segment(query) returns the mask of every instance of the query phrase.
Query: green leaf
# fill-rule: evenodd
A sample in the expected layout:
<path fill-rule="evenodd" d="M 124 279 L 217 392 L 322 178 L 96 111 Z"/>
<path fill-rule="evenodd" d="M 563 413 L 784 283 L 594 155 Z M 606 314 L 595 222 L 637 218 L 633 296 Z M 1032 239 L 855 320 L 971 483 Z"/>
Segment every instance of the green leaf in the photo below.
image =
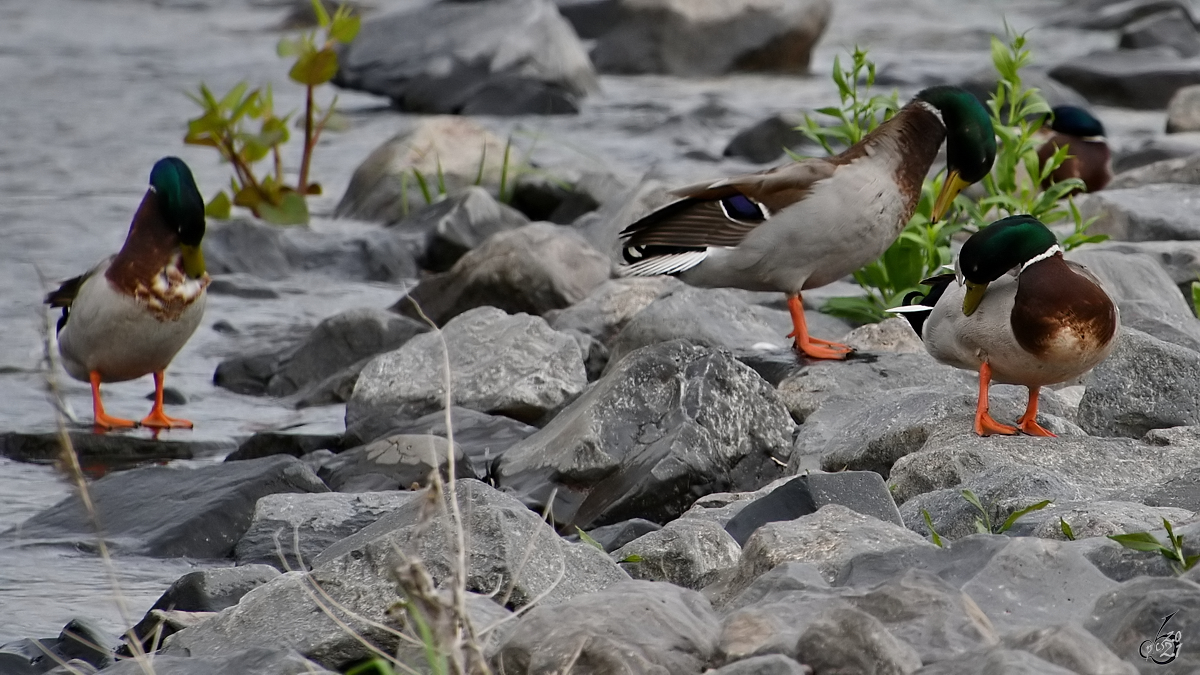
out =
<path fill-rule="evenodd" d="M 617 560 L 618 564 L 623 563 L 639 563 L 643 562 L 642 556 L 635 554 L 630 554 L 618 561 Z"/>
<path fill-rule="evenodd" d="M 221 109 L 232 109 L 237 103 L 241 101 L 245 92 L 249 85 L 245 80 L 235 85 L 220 101 L 217 106 Z"/>
<path fill-rule="evenodd" d="M 276 46 L 277 55 L 281 57 L 289 57 L 296 56 L 302 52 L 302 41 L 293 38 L 285 37 L 279 40 Z"/>
<path fill-rule="evenodd" d="M 1147 532 L 1139 532 L 1117 535 L 1108 535 L 1108 538 L 1120 544 L 1125 547 L 1133 550 L 1149 552 L 1162 552 L 1171 553 L 1171 551 L 1160 543 L 1153 535 Z"/>
<path fill-rule="evenodd" d="M 1060 516 L 1060 529 L 1066 538 L 1070 541 L 1075 541 L 1076 538 L 1070 525 Z"/>
<path fill-rule="evenodd" d="M 969 489 L 963 489 L 961 492 L 961 496 L 970 504 L 976 508 L 979 512 L 986 515 L 986 511 L 973 491 Z"/>
<path fill-rule="evenodd" d="M 303 196 L 295 192 L 287 192 L 282 195 L 281 203 L 277 206 L 264 202 L 259 205 L 259 214 L 263 219 L 275 224 L 286 225 L 306 225 L 309 221 L 309 214 L 306 201 Z"/>
<path fill-rule="evenodd" d="M 820 309 L 821 312 L 859 324 L 874 323 L 881 321 L 888 316 L 878 305 L 866 297 L 834 297 L 827 299 Z"/>
<path fill-rule="evenodd" d="M 326 28 L 330 26 L 331 20 L 327 10 L 321 0 L 310 0 L 319 25 L 322 28 Z"/>
<path fill-rule="evenodd" d="M 431 192 L 427 181 L 423 173 L 418 169 L 414 167 L 412 172 L 417 181 L 426 204 L 431 204 L 435 201 L 433 195 Z"/>
<path fill-rule="evenodd" d="M 228 195 L 222 190 L 217 193 L 206 205 L 204 211 L 206 216 L 222 220 L 230 218 L 232 204 Z"/>
<path fill-rule="evenodd" d="M 289 78 L 301 84 L 308 86 L 316 86 L 330 81 L 338 71 L 338 62 L 336 53 L 330 47 L 319 50 L 301 55 L 289 72 Z"/>
<path fill-rule="evenodd" d="M 577 526 L 575 528 L 579 537 L 582 542 L 592 546 L 604 552 L 603 546 L 597 541 Z"/>
<path fill-rule="evenodd" d="M 346 44 L 350 43 L 356 38 L 361 26 L 361 19 L 358 15 L 349 13 L 344 13 L 339 10 L 332 23 L 329 33 L 331 38 L 341 43 Z"/>
<path fill-rule="evenodd" d="M 934 528 L 929 512 L 925 509 L 922 509 L 922 514 L 927 527 L 931 534 L 931 540 L 937 547 L 943 547 L 943 543 L 941 538 Z"/>
<path fill-rule="evenodd" d="M 1040 510 L 1051 504 L 1052 500 L 1045 500 L 1035 503 L 1013 512 L 1002 524 L 996 533 L 999 534 L 1005 532 L 1022 517 L 1032 512 Z"/>

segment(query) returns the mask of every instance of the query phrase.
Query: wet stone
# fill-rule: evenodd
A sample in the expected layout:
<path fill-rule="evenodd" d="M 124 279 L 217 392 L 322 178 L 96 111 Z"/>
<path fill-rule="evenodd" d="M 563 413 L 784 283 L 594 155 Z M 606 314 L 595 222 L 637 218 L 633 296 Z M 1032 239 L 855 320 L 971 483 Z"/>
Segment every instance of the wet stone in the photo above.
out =
<path fill-rule="evenodd" d="M 477 478 L 459 446 L 452 446 L 441 436 L 404 434 L 390 436 L 341 453 L 323 464 L 317 475 L 333 490 L 340 492 L 372 492 L 390 490 L 405 490 L 428 486 L 432 475 L 436 470 L 445 480 L 449 473 L 449 455 L 452 450 L 455 457 L 456 478 Z"/>

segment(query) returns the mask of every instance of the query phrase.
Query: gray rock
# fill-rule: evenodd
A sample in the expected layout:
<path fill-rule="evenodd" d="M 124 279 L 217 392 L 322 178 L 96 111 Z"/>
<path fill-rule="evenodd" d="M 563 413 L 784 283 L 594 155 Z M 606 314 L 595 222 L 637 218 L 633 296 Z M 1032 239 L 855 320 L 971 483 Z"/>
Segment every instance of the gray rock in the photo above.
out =
<path fill-rule="evenodd" d="M 1123 546 L 1105 537 L 1097 537 L 1069 542 L 1106 576 L 1115 581 L 1122 582 L 1141 576 L 1175 576 L 1175 572 L 1164 558 L 1156 552 L 1137 551 Z M 1154 528 L 1142 528 L 1146 531 Z"/>
<path fill-rule="evenodd" d="M 871 354 L 869 358 L 854 358 L 844 362 L 816 361 L 806 364 L 783 379 L 777 386 L 780 396 L 797 422 L 803 422 L 819 409 L 824 401 L 836 395 L 852 396 L 909 387 L 948 387 L 965 391 L 974 386 L 978 375 L 936 362 L 922 349 L 921 353 Z"/>
<path fill-rule="evenodd" d="M 964 382 L 956 385 L 935 387 L 912 387 L 872 392 L 866 390 L 828 397 L 819 409 L 807 418 L 795 442 L 789 461 L 789 472 L 821 468 L 829 471 L 852 470 L 873 470 L 887 477 L 899 459 L 922 448 L 931 434 L 940 429 L 970 432 L 978 394 Z M 991 390 L 991 414 L 997 419 L 1015 419 L 1023 412 L 1027 399 L 1024 388 L 994 385 Z M 1058 417 L 1069 415 L 1071 411 L 1050 390 L 1042 389 L 1040 397 L 1039 422 L 1057 433 L 1082 433 Z M 943 486 L 930 486 L 916 492 L 893 493 L 899 503 L 915 494 Z"/>
<path fill-rule="evenodd" d="M 711 675 L 812 675 L 812 669 L 799 663 L 793 659 L 780 654 L 769 654 L 736 661 L 714 671 L 710 671 Z"/>
<path fill-rule="evenodd" d="M 633 518 L 628 520 L 592 529 L 587 532 L 588 536 L 601 545 L 604 551 L 611 553 L 638 538 L 661 529 L 662 525 L 640 518 Z"/>
<path fill-rule="evenodd" d="M 152 652 L 161 641 L 175 632 L 175 628 L 164 618 L 172 612 L 216 612 L 236 604 L 247 593 L 279 576 L 279 571 L 272 566 L 260 564 L 250 564 L 234 567 L 216 568 L 191 572 L 173 582 L 142 619 L 132 630 L 148 652 Z"/>
<path fill-rule="evenodd" d="M 662 522 L 677 517 L 700 495 L 721 491 L 756 489 L 782 474 L 775 458 L 788 447 L 793 423 L 769 385 L 749 369 L 727 355 L 677 340 L 645 348 L 627 357 L 537 433 L 508 450 L 498 463 L 497 484 L 518 494 L 530 505 L 549 505 L 556 522 L 583 527 L 641 517 Z"/>
<path fill-rule="evenodd" d="M 1168 518 L 1174 523 L 1179 524 L 1195 518 L 1195 513 L 1200 511 L 1200 468 L 1190 468 L 1158 483 L 1147 486 L 1141 501 L 1150 507 L 1165 507 L 1172 512 L 1161 515 Z M 1182 509 L 1186 513 L 1179 513 Z M 1156 520 L 1161 523 L 1161 518 Z"/>
<path fill-rule="evenodd" d="M 729 141 L 723 152 L 724 157 L 738 157 L 754 163 L 766 163 L 774 161 L 785 154 L 785 149 L 794 150 L 812 142 L 795 128 L 804 124 L 803 116 L 789 113 L 777 113 L 741 130 Z"/>
<path fill-rule="evenodd" d="M 501 176 L 506 142 L 472 120 L 454 116 L 434 116 L 421 118 L 374 149 L 355 170 L 348 186 L 335 210 L 335 216 L 386 223 L 400 221 L 427 206 L 416 177 L 419 172 L 428 182 L 440 177 L 448 192 L 457 192 L 475 184 L 478 178 L 484 185 L 497 185 Z M 403 229 L 389 230 L 395 236 L 413 236 Z M 425 243 L 423 237 L 415 237 L 414 242 L 423 250 Z"/>
<path fill-rule="evenodd" d="M 853 608 L 835 608 L 811 623 L 800 637 L 796 645 L 797 659 L 813 667 L 815 672 L 842 672 L 875 673 L 881 675 L 907 675 L 921 668 L 921 659 L 914 648 L 892 635 L 884 624 L 869 614 Z"/>
<path fill-rule="evenodd" d="M 1140 167 L 1171 159 L 1181 159 L 1197 154 L 1200 150 L 1200 133 L 1178 133 L 1167 135 L 1160 135 L 1134 140 L 1128 143 L 1110 146 L 1113 152 L 1113 169 L 1118 175 Z M 1138 184 L 1147 184 L 1154 181 L 1148 180 Z M 1123 187 L 1136 187 L 1136 185 L 1123 185 Z"/>
<path fill-rule="evenodd" d="M 262 431 L 254 434 L 238 446 L 236 450 L 225 457 L 225 461 L 238 461 L 282 454 L 299 458 L 321 450 L 342 450 L 342 434 L 323 434 L 293 433 L 289 431 Z"/>
<path fill-rule="evenodd" d="M 735 70 L 756 70 L 803 74 L 808 72 L 811 51 L 827 25 L 832 11 L 832 3 L 827 0 L 777 0 L 767 3 L 754 3 L 743 0 L 699 4 L 661 0 L 641 1 L 621 0 L 617 3 L 623 20 L 600 37 L 591 55 L 599 71 L 622 73 L 661 73 L 691 76 L 719 75 Z"/>
<path fill-rule="evenodd" d="M 1200 55 L 1200 38 L 1188 12 L 1182 8 L 1178 7 L 1143 17 L 1127 25 L 1122 29 L 1118 45 L 1122 49 L 1138 49 L 1164 46 L 1172 49 L 1182 57 L 1192 57 Z M 1170 116 L 1167 123 L 1170 132 Z"/>
<path fill-rule="evenodd" d="M 489 474 L 496 459 L 512 445 L 536 432 L 537 428 L 507 417 L 488 414 L 456 406 L 451 406 L 451 426 L 455 444 L 462 450 L 475 473 L 481 476 Z M 379 415 L 369 414 L 359 419 L 347 430 L 346 441 L 353 444 L 366 443 L 397 434 L 428 434 L 447 438 L 446 411 L 433 412 L 414 420 L 405 415 L 393 416 L 385 412 Z"/>
<path fill-rule="evenodd" d="M 973 652 L 926 666 L 917 671 L 918 675 L 1070 675 L 1077 672 L 1052 663 L 1026 651 L 1002 648 L 995 648 L 982 653 Z"/>
<path fill-rule="evenodd" d="M 1077 623 L 1069 623 L 1043 628 L 1035 628 L 1004 635 L 1004 645 L 1009 648 L 1023 650 L 1049 662 L 1081 675 L 1136 675 L 1137 669 L 1131 664 L 1122 660 L 1108 649 L 1097 637 Z"/>
<path fill-rule="evenodd" d="M 643 581 L 632 581 L 613 585 L 602 591 L 579 596 L 562 604 L 535 607 L 521 619 L 492 660 L 498 672 L 525 673 L 566 672 L 578 663 L 579 672 L 676 673 L 699 673 L 714 651 L 719 625 L 708 603 L 700 594 L 668 584 Z"/>
<path fill-rule="evenodd" d="M 276 226 L 252 219 L 235 219 L 227 221 L 212 221 L 207 227 L 203 244 L 206 266 L 210 274 L 243 273 L 270 280 L 278 280 L 300 272 L 308 272 L 348 280 L 392 282 L 414 278 L 418 272 L 416 260 L 420 250 L 420 242 L 401 232 L 376 228 L 353 223 L 322 222 L 319 229 Z"/>
<path fill-rule="evenodd" d="M 892 317 L 877 323 L 871 323 L 860 326 L 849 332 L 843 339 L 844 343 L 861 352 L 880 352 L 901 354 L 926 352 L 921 338 L 917 335 L 909 321 L 900 317 Z"/>
<path fill-rule="evenodd" d="M 439 436 L 402 434 L 390 436 L 339 454 L 324 465 L 317 475 L 333 490 L 341 492 L 369 492 L 389 490 L 409 490 L 414 486 L 427 487 L 432 472 L 438 471 L 444 479 L 448 477 L 451 446 L 445 438 Z M 456 478 L 477 478 L 460 448 L 453 445 Z"/>
<path fill-rule="evenodd" d="M 391 308 L 403 315 L 417 317 L 414 301 L 435 324 L 442 325 L 454 317 L 473 308 L 490 305 L 512 313 L 542 314 L 550 310 L 565 308 L 583 299 L 608 278 L 611 270 L 610 262 L 570 230 L 546 223 L 535 223 L 497 234 L 463 256 L 449 271 L 425 277 Z"/>
<path fill-rule="evenodd" d="M 623 192 L 617 197 L 602 205 L 601 208 L 580 218 L 572 225 L 589 243 L 614 263 L 620 262 L 622 258 L 619 233 L 630 224 L 674 199 L 670 191 L 671 187 L 656 179 L 645 180 Z"/>
<path fill-rule="evenodd" d="M 193 468 L 145 467 L 107 475 L 90 485 L 90 495 L 98 520 L 103 523 L 109 548 L 120 552 L 161 557 L 226 558 L 250 525 L 256 501 L 265 495 L 287 492 L 325 492 L 329 489 L 301 461 L 289 456 L 272 457 Z M 96 534 L 92 520 L 78 496 L 72 496 L 4 533 L 6 537 L 19 536 L 23 543 L 66 543 L 85 547 L 94 545 Z"/>
<path fill-rule="evenodd" d="M 245 394 L 263 394 L 280 397 L 296 394 L 371 356 L 396 349 L 416 335 L 429 330 L 425 324 L 383 310 L 363 308 L 346 311 L 324 319 L 296 345 L 273 353 L 234 357 L 219 363 L 214 381 L 220 386 Z"/>
<path fill-rule="evenodd" d="M 1108 241 L 1090 246 L 1072 253 L 1072 257 L 1085 253 L 1090 255 L 1101 251 L 1114 251 L 1126 254 L 1138 254 L 1152 258 L 1164 269 L 1172 282 L 1181 287 L 1190 287 L 1190 283 L 1200 277 L 1200 241 L 1171 241 L 1139 242 Z M 1196 177 L 1200 178 L 1200 162 L 1197 166 L 1198 173 Z"/>
<path fill-rule="evenodd" d="M 859 588 L 873 586 L 887 581 L 908 569 L 917 568 L 936 574 L 956 588 L 960 588 L 974 577 L 995 555 L 1009 544 L 1011 538 L 1005 536 L 976 534 L 962 539 L 946 543 L 944 547 L 914 548 L 890 552 L 867 552 L 854 557 L 844 566 L 839 574 L 836 585 Z"/>
<path fill-rule="evenodd" d="M 1141 18 L 1176 8 L 1186 9 L 1186 4 L 1175 0 L 1131 0 L 1115 2 L 1111 0 L 1090 0 L 1083 2 L 1073 3 L 1056 15 L 1050 16 L 1048 24 L 1054 26 L 1079 28 L 1095 30 L 1110 30 L 1119 29 Z"/>
<path fill-rule="evenodd" d="M 810 596 L 817 596 L 826 591 L 831 595 L 835 594 L 819 568 L 810 563 L 788 561 L 780 564 L 766 573 L 761 575 L 742 591 L 719 606 L 724 614 L 729 615 L 736 610 L 761 604 L 771 597 L 782 597 L 793 591 L 815 591 Z M 706 595 L 724 590 L 715 585 L 705 590 Z"/>
<path fill-rule="evenodd" d="M 1200 666 L 1200 648 L 1187 637 L 1195 634 L 1195 627 L 1200 616 L 1200 585 L 1186 579 L 1143 577 L 1124 582 L 1096 600 L 1084 627 L 1102 641 L 1118 656 L 1137 665 L 1142 673 L 1187 673 Z M 1151 648 L 1164 632 L 1181 631 L 1182 638 L 1177 658 L 1165 667 L 1146 660 L 1139 651 L 1143 644 Z M 1169 615 L 1170 621 L 1163 625 Z"/>
<path fill-rule="evenodd" d="M 288 573 L 248 594 L 240 603 L 197 626 L 171 636 L 165 652 L 215 656 L 257 644 L 288 644 L 326 667 L 368 656 L 363 638 L 385 650 L 395 650 L 399 641 L 393 632 L 401 628 L 387 612 L 400 598 L 393 572 L 406 560 L 421 560 L 436 586 L 450 580 L 456 557 L 451 543 L 449 507 L 436 508 L 442 501 L 426 497 L 409 502 L 318 555 L 309 574 Z M 466 557 L 466 590 L 486 594 L 499 590 L 495 602 L 518 609 L 537 599 L 546 607 L 629 578 L 604 553 L 588 545 L 566 543 L 535 514 L 510 497 L 474 480 L 458 481 L 457 492 L 466 541 L 471 542 Z M 318 606 L 314 585 L 329 597 Z M 349 626 L 358 636 L 343 629 L 330 615 Z"/>
<path fill-rule="evenodd" d="M 767 494 L 748 503 L 725 524 L 725 529 L 738 544 L 744 544 L 754 531 L 766 523 L 790 520 L 816 512 L 821 507 L 828 504 L 841 504 L 859 513 L 900 525 L 904 525 L 897 507 L 880 475 L 874 472 L 847 471 L 835 473 L 812 473 L 792 479 Z"/>
<path fill-rule="evenodd" d="M 1089 196 L 1080 209 L 1085 218 L 1098 217 L 1088 231 L 1093 234 L 1108 234 L 1116 239 L 1129 241 L 1180 240 L 1200 240 L 1200 216 L 1196 215 L 1200 200 L 1200 186 L 1177 183 L 1167 183 L 1120 189 L 1107 189 Z"/>
<path fill-rule="evenodd" d="M 50 671 L 55 665 L 70 661 L 83 662 L 84 668 L 79 672 L 92 673 L 113 664 L 113 653 L 118 643 L 117 639 L 101 630 L 86 620 L 73 619 L 63 627 L 58 636 L 54 638 L 36 639 L 28 638 L 0 644 L 0 671 L 8 675 L 37 675 Z"/>
<path fill-rule="evenodd" d="M 290 649 L 277 649 L 269 647 L 258 646 L 219 656 L 199 656 L 195 657 L 155 654 L 151 666 L 155 675 L 240 675 L 247 673 L 266 675 L 299 675 L 335 673 L 305 658 L 297 652 Z M 103 671 L 107 675 L 143 675 L 146 666 L 135 660 L 127 660 Z"/>
<path fill-rule="evenodd" d="M 961 586 L 961 590 L 973 599 L 1001 634 L 1013 631 L 1062 623 L 1084 621 L 1096 599 L 1116 587 L 1116 583 L 1102 573 L 1071 543 L 1016 536 L 1002 549 L 995 553 L 982 568 L 976 569 L 973 577 Z"/>
<path fill-rule="evenodd" d="M 469 115 L 557 114 L 578 112 L 579 100 L 597 86 L 595 74 L 581 43 L 551 0 L 503 0 L 483 4 L 442 2 L 365 21 L 356 40 L 341 50 L 336 85 L 386 96 L 401 110 L 422 113 L 451 113 Z"/>
<path fill-rule="evenodd" d="M 391 225 L 400 230 L 424 235 L 426 243 L 421 262 L 423 268 L 439 272 L 448 270 L 466 252 L 478 246 L 491 235 L 520 227 L 529 223 L 529 219 L 512 207 L 500 203 L 481 186 L 469 186 Z"/>
<path fill-rule="evenodd" d="M 541 318 L 523 314 L 511 315 L 492 307 L 480 307 L 449 321 L 440 332 L 419 335 L 397 350 L 377 357 L 363 369 L 347 407 L 347 428 L 353 427 L 359 419 L 382 410 L 402 412 L 415 419 L 444 407 L 443 339 L 449 354 L 452 404 L 531 422 L 580 392 L 587 384 L 583 361 L 577 342 L 568 335 L 550 329 Z"/>
<path fill-rule="evenodd" d="M 756 603 L 729 611 L 722 621 L 722 629 L 717 648 L 716 663 L 728 663 L 769 654 L 782 654 L 798 659 L 796 646 L 800 638 L 812 624 L 836 610 L 854 610 L 850 603 L 839 597 L 835 591 L 819 588 L 808 590 L 785 591 L 765 598 Z"/>
<path fill-rule="evenodd" d="M 96 434 L 89 431 L 69 431 L 72 446 L 82 463 L 109 466 L 181 459 L 195 459 L 220 455 L 235 448 L 231 441 L 155 439 L 119 434 Z M 62 452 L 62 443 L 58 432 L 29 432 L 11 431 L 0 433 L 0 456 L 17 461 L 46 464 L 58 461 Z"/>
<path fill-rule="evenodd" d="M 1068 60 L 1050 70 L 1050 76 L 1083 94 L 1091 103 L 1149 110 L 1166 108 L 1172 95 L 1182 87 L 1200 83 L 1200 59 L 1180 59 L 1173 49 L 1161 48 L 1108 51 L 1097 51 Z"/>
<path fill-rule="evenodd" d="M 1167 133 L 1174 133 L 1194 131 L 1200 131 L 1200 86 L 1192 85 L 1181 88 L 1175 92 L 1168 104 L 1166 129 Z M 1184 181 L 1171 181 L 1175 182 L 1186 182 Z"/>
<path fill-rule="evenodd" d="M 665 292 L 682 286 L 681 282 L 667 276 L 613 279 L 606 281 L 594 289 L 587 297 L 567 308 L 546 312 L 545 317 L 550 325 L 557 330 L 577 330 L 604 344 L 609 344 L 635 316 Z"/>
<path fill-rule="evenodd" d="M 1163 341 L 1134 329 L 1126 328 L 1119 334 L 1116 347 L 1108 359 L 1094 369 L 1086 382 L 1087 387 L 1078 412 L 1079 424 L 1092 435 L 1141 437 L 1150 429 L 1200 424 L 1200 396 L 1193 386 L 1200 377 L 1200 353 Z"/>
<path fill-rule="evenodd" d="M 331 545 L 371 524 L 384 515 L 408 503 L 418 493 L 402 491 L 385 492 L 329 493 L 305 495 L 289 494 L 269 495 L 258 500 L 250 527 L 238 542 L 233 554 L 239 565 L 260 563 L 284 570 L 307 570 L 313 559 Z"/>
<path fill-rule="evenodd" d="M 1136 188 L 1152 184 L 1173 183 L 1200 185 L 1200 156 L 1190 152 L 1186 156 L 1161 159 L 1116 174 L 1105 190 L 1112 190 Z M 1181 89 L 1177 97 L 1193 89 L 1200 94 L 1200 86 Z M 1195 130 L 1200 131 L 1200 126 Z"/>
<path fill-rule="evenodd" d="M 1193 349 L 1200 349 L 1200 322 L 1184 300 L 1172 278 L 1165 272 L 1162 264 L 1148 256 L 1128 253 L 1112 249 L 1085 249 L 1071 252 L 1069 259 L 1085 265 L 1100 278 L 1109 294 L 1118 306 L 1122 326 L 1138 329 L 1160 339 Z M 1181 261 L 1186 259 L 1186 253 L 1180 250 L 1176 255 Z"/>
<path fill-rule="evenodd" d="M 623 563 L 623 567 L 633 578 L 654 581 L 665 581 L 686 588 L 699 590 L 717 579 L 720 574 L 737 567 L 741 549 L 737 542 L 716 523 L 699 519 L 680 518 L 672 521 L 662 528 L 637 538 L 612 553 L 613 557 L 619 561 L 633 555 L 639 556 L 640 562 Z"/>
<path fill-rule="evenodd" d="M 1149 505 L 1130 501 L 1100 500 L 1096 501 L 1055 503 L 1042 510 L 1023 517 L 1012 530 L 1013 534 L 1033 536 L 1046 539 L 1067 539 L 1061 528 L 1060 518 L 1068 524 L 1076 540 L 1159 528 L 1165 517 L 1178 526 L 1197 520 L 1194 511 L 1163 505 Z M 1174 496 L 1179 494 L 1178 486 L 1171 485 L 1155 496 L 1152 492 L 1143 500 L 1147 503 L 1163 500 L 1167 495 Z M 1140 492 L 1140 488 L 1132 488 L 1131 491 Z"/>
<path fill-rule="evenodd" d="M 989 471 L 1002 467 L 1022 470 L 998 474 L 995 483 L 1002 486 L 1007 481 L 1014 481 L 1013 495 L 1038 484 L 1031 482 L 1028 488 L 1021 488 L 1022 476 L 1036 477 L 1038 472 L 1054 477 L 1043 484 L 1050 490 L 1077 487 L 1093 498 L 1121 489 L 1159 481 L 1175 472 L 1181 462 L 1191 464 L 1196 456 L 1195 449 L 1150 446 L 1130 439 L 1098 438 L 1081 435 L 1055 438 L 1041 438 L 1025 436 L 979 437 L 968 429 L 943 429 L 932 432 L 921 449 L 900 459 L 893 465 L 889 481 L 893 496 L 902 506 L 914 496 L 934 490 L 959 486 Z"/>
<path fill-rule="evenodd" d="M 900 526 L 859 514 L 842 505 L 832 504 L 820 509 L 817 513 L 794 520 L 770 523 L 758 529 L 745 544 L 736 575 L 726 589 L 726 598 L 735 596 L 761 575 L 785 561 L 811 562 L 817 566 L 828 581 L 836 579 L 842 566 L 856 555 L 869 551 L 891 551 L 923 547 L 936 548 L 922 537 Z"/>
<path fill-rule="evenodd" d="M 680 286 L 661 295 L 630 319 L 613 341 L 610 348 L 610 370 L 626 355 L 645 346 L 682 338 L 698 345 L 740 351 L 787 348 L 790 342 L 786 335 L 791 329 L 782 330 L 777 321 L 771 322 L 767 317 L 775 311 L 748 304 L 728 289 L 704 289 L 687 286 Z"/>

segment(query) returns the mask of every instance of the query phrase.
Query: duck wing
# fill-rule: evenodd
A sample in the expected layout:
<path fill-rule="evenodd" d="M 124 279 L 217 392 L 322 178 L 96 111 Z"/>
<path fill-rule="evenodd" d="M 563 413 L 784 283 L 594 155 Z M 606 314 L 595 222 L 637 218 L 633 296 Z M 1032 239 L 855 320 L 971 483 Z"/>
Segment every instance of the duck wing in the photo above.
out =
<path fill-rule="evenodd" d="M 43 302 L 53 308 L 62 308 L 62 314 L 57 323 L 56 332 L 61 332 L 68 319 L 70 308 L 84 282 L 93 274 L 94 270 L 64 281 L 56 290 L 49 292 Z"/>
<path fill-rule="evenodd" d="M 629 266 L 624 273 L 632 275 L 672 274 L 691 268 L 703 261 L 709 247 L 736 247 L 750 233 L 783 209 L 804 199 L 816 183 L 832 176 L 838 164 L 828 159 L 809 159 L 758 173 L 684 187 L 673 192 L 680 198 L 647 215 L 623 230 L 620 235 L 624 243 L 623 258 Z"/>

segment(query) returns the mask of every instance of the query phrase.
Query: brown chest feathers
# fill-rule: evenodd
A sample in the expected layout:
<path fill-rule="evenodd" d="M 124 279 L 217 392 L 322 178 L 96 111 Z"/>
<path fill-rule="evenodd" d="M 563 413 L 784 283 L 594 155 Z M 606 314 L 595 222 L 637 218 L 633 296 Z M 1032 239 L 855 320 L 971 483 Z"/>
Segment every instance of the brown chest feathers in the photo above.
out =
<path fill-rule="evenodd" d="M 1096 283 L 1067 263 L 1060 253 L 1026 267 L 1020 274 L 1011 317 L 1011 327 L 1019 344 L 1036 357 L 1044 359 L 1066 358 L 1079 353 L 1101 350 L 1113 339 L 1117 328 L 1117 313 L 1113 302 Z"/>
<path fill-rule="evenodd" d="M 908 105 L 874 133 L 881 134 L 880 145 L 885 145 L 884 151 L 894 152 L 899 160 L 896 164 L 895 180 L 906 202 L 907 210 L 910 216 L 915 210 L 920 198 L 923 184 L 946 136 L 945 128 L 938 115 L 921 103 L 913 103 Z"/>

